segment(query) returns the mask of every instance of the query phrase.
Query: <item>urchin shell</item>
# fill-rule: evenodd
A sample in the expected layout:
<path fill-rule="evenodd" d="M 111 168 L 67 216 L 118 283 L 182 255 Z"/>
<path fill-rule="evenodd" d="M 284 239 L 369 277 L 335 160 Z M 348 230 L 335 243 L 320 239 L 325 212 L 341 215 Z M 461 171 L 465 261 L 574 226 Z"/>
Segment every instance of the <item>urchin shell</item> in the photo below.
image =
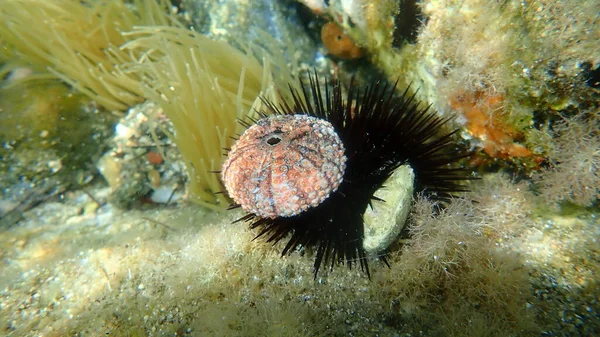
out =
<path fill-rule="evenodd" d="M 346 165 L 346 159 L 342 142 L 331 124 L 325 120 L 305 115 L 279 115 L 264 118 L 245 131 L 231 149 L 221 171 L 222 179 L 230 197 L 246 211 L 262 218 L 290 217 L 301 213 L 322 203 L 332 192 L 336 191 L 342 181 Z"/>

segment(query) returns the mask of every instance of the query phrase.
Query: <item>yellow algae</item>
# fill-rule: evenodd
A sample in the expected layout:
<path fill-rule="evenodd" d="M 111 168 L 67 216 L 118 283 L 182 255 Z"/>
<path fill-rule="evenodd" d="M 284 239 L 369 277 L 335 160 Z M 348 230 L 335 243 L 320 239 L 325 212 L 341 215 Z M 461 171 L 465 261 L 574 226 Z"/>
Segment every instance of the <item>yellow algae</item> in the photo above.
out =
<path fill-rule="evenodd" d="M 168 13 L 169 4 L 168 0 L 136 0 L 129 4 L 122 0 L 81 1 L 77 0 L 5 0 L 0 3 L 0 38 L 4 44 L 4 52 L 7 58 L 15 59 L 24 66 L 31 67 L 41 72 L 43 77 L 58 77 L 108 109 L 123 110 L 143 100 L 142 87 L 138 76 L 124 70 L 123 65 L 136 59 L 139 55 L 131 54 L 118 48 L 127 41 L 122 32 L 131 30 L 134 26 L 175 24 L 175 19 Z"/>
<path fill-rule="evenodd" d="M 145 95 L 151 100 L 158 103 L 175 127 L 174 139 L 185 160 L 190 180 L 189 190 L 194 200 L 204 205 L 223 207 L 229 204 L 224 194 L 214 194 L 223 190 L 218 174 L 223 158 L 224 149 L 231 145 L 234 137 L 240 134 L 244 128 L 238 121 L 247 121 L 255 115 L 260 101 L 256 99 L 261 95 L 276 100 L 274 88 L 289 81 L 291 76 L 281 58 L 273 57 L 273 52 L 257 48 L 237 49 L 224 42 L 212 40 L 198 33 L 184 29 L 164 26 L 139 28 L 126 35 L 133 40 L 122 49 L 134 54 L 143 54 L 134 70 L 146 81 Z"/>

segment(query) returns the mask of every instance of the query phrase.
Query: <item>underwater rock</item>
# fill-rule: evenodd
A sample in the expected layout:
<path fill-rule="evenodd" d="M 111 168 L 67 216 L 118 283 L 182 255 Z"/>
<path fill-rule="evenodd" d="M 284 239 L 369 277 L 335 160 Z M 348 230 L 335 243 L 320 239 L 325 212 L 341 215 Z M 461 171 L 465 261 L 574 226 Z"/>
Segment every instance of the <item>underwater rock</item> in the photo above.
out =
<path fill-rule="evenodd" d="M 220 1 L 182 0 L 182 7 L 191 17 L 192 24 L 196 30 L 214 39 L 221 39 L 235 45 L 241 42 L 247 45 L 255 45 L 268 48 L 275 48 L 284 55 L 287 61 L 292 67 L 301 62 L 311 62 L 317 53 L 317 46 L 316 41 L 312 40 L 302 28 L 302 24 L 297 2 L 290 0 L 260 0 L 252 1 L 234 0 Z"/>
<path fill-rule="evenodd" d="M 318 16 L 333 20 L 360 46 L 366 49 L 368 58 L 394 82 L 400 76 L 400 90 L 409 85 L 417 89 L 417 99 L 433 106 L 443 116 L 457 115 L 454 127 L 462 127 L 464 139 L 479 151 L 474 164 L 485 166 L 499 165 L 516 167 L 525 171 L 536 170 L 555 144 L 542 135 L 561 117 L 583 114 L 598 104 L 600 93 L 594 79 L 600 64 L 597 42 L 600 31 L 597 14 L 600 9 L 596 1 L 550 3 L 544 2 L 489 2 L 476 0 L 462 1 L 395 1 L 333 0 L 329 1 L 299 0 Z"/>
<path fill-rule="evenodd" d="M 282 259 L 279 254 L 257 243 L 243 225 L 230 222 L 239 215 L 232 213 L 216 213 L 195 205 L 134 210 L 119 209 L 108 203 L 89 210 L 90 194 L 104 201 L 110 189 L 98 182 L 90 186 L 88 194 L 78 191 L 68 192 L 59 200 L 48 202 L 24 213 L 20 226 L 0 229 L 0 319 L 4 333 L 10 336 L 59 335 L 126 335 L 295 336 L 369 336 L 375 332 L 382 336 L 539 336 L 542 331 L 555 336 L 594 336 L 600 327 L 597 282 L 600 265 L 598 257 L 599 218 L 579 215 L 561 216 L 548 212 L 541 217 L 531 213 L 531 203 L 539 197 L 525 192 L 527 185 L 494 175 L 477 182 L 478 192 L 469 195 L 474 201 L 454 199 L 445 211 L 436 213 L 424 199 L 417 200 L 417 211 L 411 215 L 413 237 L 408 240 L 400 251 L 389 254 L 390 270 L 383 265 L 373 270 L 371 282 L 355 271 L 339 269 L 315 280 L 309 268 L 301 267 L 310 253 L 292 254 Z"/>
<path fill-rule="evenodd" d="M 9 226 L 19 220 L 22 212 L 72 187 L 85 185 L 94 177 L 95 171 L 90 164 L 100 155 L 105 144 L 105 140 L 112 131 L 112 124 L 116 118 L 108 113 L 99 110 L 83 95 L 74 93 L 66 86 L 56 81 L 43 81 L 25 80 L 0 87 L 0 141 L 3 145 L 0 149 L 0 187 L 0 227 Z"/>
<path fill-rule="evenodd" d="M 181 156 L 168 134 L 173 134 L 174 130 L 172 125 L 163 114 L 161 109 L 155 103 L 145 103 L 130 109 L 127 115 L 121 119 L 115 127 L 115 133 L 109 143 L 110 148 L 98 161 L 96 165 L 99 171 L 107 182 L 111 190 L 107 200 L 120 207 L 129 208 L 146 203 L 174 203 L 182 198 L 185 192 L 184 186 L 188 179 L 185 170 L 185 166 L 181 161 Z"/>
<path fill-rule="evenodd" d="M 397 242 L 385 257 L 391 268 L 376 261 L 370 281 L 355 270 L 336 268 L 316 278 L 305 262 L 316 251 L 299 247 L 283 258 L 278 252 L 256 242 L 242 223 L 231 223 L 241 215 L 235 212 L 219 213 L 181 202 L 175 207 L 120 208 L 94 201 L 110 199 L 111 189 L 97 180 L 85 191 L 67 191 L 48 201 L 46 188 L 62 187 L 54 179 L 68 172 L 70 181 L 97 156 L 85 137 L 98 134 L 99 145 L 105 136 L 90 118 L 110 118 L 100 113 L 64 120 L 73 136 L 38 127 L 56 119 L 56 110 L 21 127 L 5 128 L 3 132 L 18 142 L 3 141 L 0 178 L 15 184 L 0 198 L 0 211 L 22 216 L 19 226 L 0 226 L 0 330 L 8 336 L 77 336 L 81 335 L 152 336 L 370 336 L 599 336 L 600 218 L 597 205 L 598 121 L 597 87 L 598 53 L 589 53 L 597 44 L 597 2 L 420 0 L 425 20 L 414 42 L 390 32 L 399 25 L 397 1 L 304 1 L 319 8 L 318 15 L 330 15 L 361 43 L 370 44 L 368 57 L 394 80 L 414 81 L 419 99 L 432 104 L 442 117 L 459 112 L 458 124 L 464 126 L 463 137 L 478 148 L 487 149 L 499 163 L 522 152 L 519 144 L 536 155 L 551 147 L 552 175 L 539 171 L 554 186 L 532 186 L 522 174 L 514 179 L 486 172 L 463 198 L 451 198 L 443 208 L 418 195 L 408 217 L 407 238 Z M 116 203 L 171 202 L 170 191 L 176 191 L 176 169 L 163 166 L 181 162 L 160 150 L 147 131 L 155 130 L 151 115 L 168 131 L 173 130 L 150 105 L 136 107 L 116 130 L 121 137 L 106 156 L 105 175 L 111 187 L 119 188 L 124 179 L 132 181 Z M 189 73 L 179 68 L 181 82 L 164 73 L 166 85 L 152 95 L 168 103 L 178 99 Z M 146 27 L 141 51 L 178 51 L 192 44 L 155 44 L 165 35 Z M 20 180 L 9 167 L 34 170 L 33 177 L 55 173 L 34 183 Z M 233 66 L 233 81 L 227 81 L 228 93 L 237 92 L 243 71 Z M 176 58 L 159 65 L 147 54 L 158 73 L 172 65 L 191 65 Z M 548 211 L 548 202 L 576 202 L 590 208 L 571 206 Z M 22 97 L 13 93 L 9 96 L 25 105 L 41 101 L 32 96 Z M 13 111 L 2 98 L 1 128 Z M 564 183 L 568 173 L 585 182 L 574 188 Z M 29 192 L 39 187 L 34 199 L 21 198 L 19 191 Z M 228 35 L 238 27 L 234 25 L 214 30 Z M 66 147 L 59 152 L 50 139 L 58 138 Z M 160 146 L 171 147 L 157 128 Z M 42 97 L 60 97 L 59 93 L 49 89 Z M 377 192 L 402 193 L 388 181 L 390 189 Z M 18 209 L 19 203 L 39 206 L 28 210 Z M 399 227 L 382 231 L 391 238 Z M 251 106 L 255 95 L 242 101 Z M 211 1 L 214 10 L 224 1 Z M 223 80 L 209 71 L 207 78 Z M 361 41 L 359 33 L 366 31 L 368 36 Z M 184 29 L 184 37 L 197 38 Z M 80 165 L 73 171 L 70 159 Z M 21 121 L 30 114 L 16 114 Z M 239 1 L 240 9 L 251 4 Z M 491 145 L 483 137 L 494 137 Z M 386 222 L 394 223 L 392 213 Z M 229 19 L 244 22 L 244 17 Z"/>

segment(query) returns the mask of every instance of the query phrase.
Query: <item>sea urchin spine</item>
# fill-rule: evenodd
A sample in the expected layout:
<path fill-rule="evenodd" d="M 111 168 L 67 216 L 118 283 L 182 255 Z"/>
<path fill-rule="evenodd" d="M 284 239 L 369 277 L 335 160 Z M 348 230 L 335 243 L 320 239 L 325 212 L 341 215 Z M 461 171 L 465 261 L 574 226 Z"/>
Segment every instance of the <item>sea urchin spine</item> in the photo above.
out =
<path fill-rule="evenodd" d="M 250 213 L 238 220 L 251 223 L 250 228 L 260 228 L 259 235 L 272 244 L 289 237 L 281 255 L 289 253 L 300 247 L 315 248 L 314 274 L 315 278 L 323 262 L 330 265 L 345 264 L 351 268 L 356 262 L 369 277 L 366 251 L 363 244 L 365 236 L 363 214 L 374 201 L 382 201 L 373 195 L 400 166 L 409 165 L 414 173 L 415 192 L 421 192 L 431 198 L 447 201 L 454 193 L 467 190 L 462 181 L 470 179 L 469 171 L 452 165 L 466 155 L 457 149 L 452 139 L 454 132 L 439 135 L 440 129 L 447 121 L 419 107 L 413 95 L 394 96 L 395 86 L 376 81 L 362 91 L 352 82 L 344 99 L 340 83 L 335 80 L 322 86 L 315 75 L 307 87 L 301 82 L 301 92 L 290 87 L 291 101 L 277 105 L 264 99 L 266 110 L 261 112 L 263 118 L 245 132 L 231 150 L 221 172 L 227 191 L 236 204 Z"/>

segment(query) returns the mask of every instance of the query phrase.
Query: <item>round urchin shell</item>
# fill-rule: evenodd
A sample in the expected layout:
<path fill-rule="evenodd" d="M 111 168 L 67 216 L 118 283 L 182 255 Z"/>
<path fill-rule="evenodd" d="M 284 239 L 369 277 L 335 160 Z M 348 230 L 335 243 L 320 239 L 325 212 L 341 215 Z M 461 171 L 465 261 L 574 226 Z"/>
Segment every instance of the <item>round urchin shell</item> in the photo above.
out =
<path fill-rule="evenodd" d="M 246 211 L 262 218 L 290 217 L 303 212 L 322 203 L 332 192 L 336 191 L 342 181 L 346 163 L 343 144 L 331 124 L 325 120 L 305 115 L 278 115 L 264 118 L 245 131 L 231 149 L 225 162 L 221 173 L 223 182 L 230 197 Z"/>

